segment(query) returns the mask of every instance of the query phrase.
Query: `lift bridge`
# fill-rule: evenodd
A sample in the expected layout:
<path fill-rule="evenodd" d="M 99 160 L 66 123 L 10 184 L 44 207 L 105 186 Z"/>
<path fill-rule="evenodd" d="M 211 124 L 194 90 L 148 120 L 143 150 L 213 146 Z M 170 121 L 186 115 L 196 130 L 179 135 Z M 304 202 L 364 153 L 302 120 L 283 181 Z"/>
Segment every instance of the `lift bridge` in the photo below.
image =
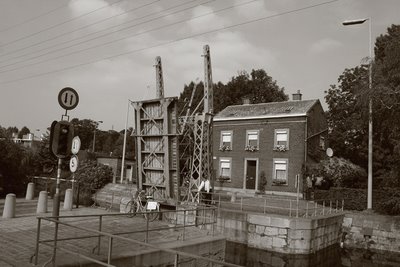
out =
<path fill-rule="evenodd" d="M 156 57 L 156 99 L 141 101 L 132 103 L 135 115 L 135 131 L 138 173 L 138 190 L 144 190 L 149 194 L 153 195 L 155 199 L 175 203 L 179 201 L 199 202 L 199 196 L 198 189 L 202 178 L 209 179 L 213 186 L 212 163 L 212 132 L 213 110 L 213 86 L 209 45 L 205 45 L 203 49 L 204 67 L 204 96 L 195 108 L 191 108 L 197 84 L 194 86 L 190 100 L 186 105 L 185 114 L 178 114 L 178 97 L 164 97 L 164 88 L 162 66 L 160 57 Z"/>

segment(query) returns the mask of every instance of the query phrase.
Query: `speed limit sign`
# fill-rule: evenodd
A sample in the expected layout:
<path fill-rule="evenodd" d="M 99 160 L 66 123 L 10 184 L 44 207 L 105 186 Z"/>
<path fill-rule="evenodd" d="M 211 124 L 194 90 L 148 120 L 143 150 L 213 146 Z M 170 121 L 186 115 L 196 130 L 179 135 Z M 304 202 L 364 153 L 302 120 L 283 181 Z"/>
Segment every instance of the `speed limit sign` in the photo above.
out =
<path fill-rule="evenodd" d="M 58 101 L 61 107 L 67 110 L 71 110 L 75 108 L 78 105 L 79 101 L 79 97 L 78 93 L 74 89 L 70 87 L 66 87 L 61 90 L 58 95 Z"/>
<path fill-rule="evenodd" d="M 74 156 L 71 157 L 69 167 L 70 167 L 70 171 L 73 173 L 76 172 L 76 171 L 78 167 L 78 157 L 74 155 Z"/>

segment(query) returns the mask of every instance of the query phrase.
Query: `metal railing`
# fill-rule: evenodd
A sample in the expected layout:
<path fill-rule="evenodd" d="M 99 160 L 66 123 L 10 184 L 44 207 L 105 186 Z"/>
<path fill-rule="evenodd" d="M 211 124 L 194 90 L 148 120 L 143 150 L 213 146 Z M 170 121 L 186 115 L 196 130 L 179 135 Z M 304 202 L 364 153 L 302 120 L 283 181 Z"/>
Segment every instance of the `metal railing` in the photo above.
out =
<path fill-rule="evenodd" d="M 224 209 L 230 209 L 255 212 L 266 214 L 267 213 L 283 215 L 291 217 L 309 217 L 322 216 L 335 213 L 342 212 L 344 211 L 344 199 L 330 199 L 308 200 L 285 198 L 281 198 L 274 196 L 253 197 L 243 196 L 237 196 L 236 194 L 218 193 L 207 193 L 201 192 L 201 198 L 204 202 L 205 194 L 212 194 L 211 202 L 219 208 Z"/>
<path fill-rule="evenodd" d="M 239 266 L 214 259 L 173 249 L 162 247 L 149 241 L 149 233 L 156 231 L 171 230 L 178 231 L 180 240 L 184 241 L 188 228 L 202 226 L 211 231 L 206 233 L 214 236 L 214 230 L 216 222 L 216 207 L 208 207 L 202 206 L 200 208 L 157 212 L 161 218 L 175 222 L 173 225 L 169 224 L 162 225 L 149 221 L 148 217 L 144 217 L 145 221 L 145 228 L 140 230 L 118 232 L 112 233 L 104 231 L 104 217 L 114 217 L 127 216 L 127 214 L 119 213 L 111 213 L 91 215 L 57 216 L 59 217 L 37 217 L 37 231 L 35 251 L 30 262 L 37 266 L 39 257 L 40 245 L 52 248 L 52 256 L 43 266 L 49 265 L 56 266 L 57 251 L 61 251 L 73 255 L 77 255 L 81 259 L 104 266 L 112 266 L 113 256 L 113 248 L 115 248 L 115 241 L 122 241 L 131 244 L 135 244 L 146 248 L 150 248 L 169 253 L 174 255 L 174 266 L 179 266 L 179 257 L 185 257 L 191 259 L 204 261 L 215 266 Z M 94 239 L 93 248 L 90 252 L 86 251 L 88 255 L 75 251 L 67 246 L 63 246 L 63 242 L 84 239 Z M 42 221 L 52 222 L 54 226 L 53 239 L 41 239 L 42 233 Z M 97 229 L 75 225 L 72 223 L 71 219 L 90 219 L 96 218 L 98 227 Z M 60 232 L 59 226 L 67 227 L 72 236 L 63 237 L 59 237 Z M 131 234 L 143 234 L 144 242 L 139 240 L 122 236 Z M 102 241 L 107 241 L 107 250 L 105 254 L 101 254 L 101 247 Z M 80 236 L 78 234 L 79 231 L 85 233 Z M 127 219 L 135 223 L 134 219 Z M 103 258 L 96 256 L 100 254 Z M 136 213 L 139 215 L 144 213 Z M 48 232 L 44 235 L 48 236 Z M 137 223 L 134 227 L 137 228 Z M 77 231 L 73 232 L 74 228 Z"/>

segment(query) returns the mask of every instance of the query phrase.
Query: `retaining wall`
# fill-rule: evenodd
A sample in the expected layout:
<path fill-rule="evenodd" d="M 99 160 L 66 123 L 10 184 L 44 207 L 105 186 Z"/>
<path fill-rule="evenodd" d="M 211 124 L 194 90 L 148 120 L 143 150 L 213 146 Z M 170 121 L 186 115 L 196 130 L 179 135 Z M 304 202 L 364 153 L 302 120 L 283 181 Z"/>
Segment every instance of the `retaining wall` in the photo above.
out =
<path fill-rule="evenodd" d="M 248 214 L 234 211 L 220 210 L 217 217 L 217 222 L 216 231 L 224 235 L 228 240 L 241 243 L 246 244 L 250 247 L 291 254 L 310 254 L 335 244 L 340 244 L 342 233 L 341 229 L 343 218 L 343 214 L 337 214 L 306 218 L 296 218 L 284 216 L 263 214 Z"/>
<path fill-rule="evenodd" d="M 388 216 L 364 213 L 353 213 L 349 214 L 346 214 L 343 220 L 343 236 L 344 246 L 350 248 L 372 249 L 396 252 L 400 253 L 400 216 Z"/>

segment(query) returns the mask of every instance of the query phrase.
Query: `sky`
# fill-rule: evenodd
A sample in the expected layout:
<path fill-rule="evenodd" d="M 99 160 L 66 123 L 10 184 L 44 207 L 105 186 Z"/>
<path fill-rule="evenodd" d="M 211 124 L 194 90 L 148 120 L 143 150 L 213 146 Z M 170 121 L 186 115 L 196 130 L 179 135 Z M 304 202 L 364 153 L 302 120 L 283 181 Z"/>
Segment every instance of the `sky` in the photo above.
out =
<path fill-rule="evenodd" d="M 132 126 L 133 122 L 129 101 L 138 101 L 156 98 L 155 58 L 160 55 L 162 62 L 165 96 L 179 96 L 184 86 L 194 80 L 204 81 L 204 71 L 202 54 L 204 45 L 210 46 L 213 81 L 226 83 L 242 70 L 264 69 L 289 96 L 300 90 L 304 99 L 319 99 L 325 109 L 324 93 L 332 84 L 336 84 L 339 76 L 345 69 L 359 65 L 369 54 L 369 22 L 372 30 L 372 40 L 385 33 L 391 24 L 400 24 L 400 1 L 395 0 L 218 0 L 0 0 L 0 127 L 16 126 L 20 129 L 25 125 L 36 135 L 44 133 L 54 120 L 60 120 L 65 111 L 58 103 L 58 93 L 65 87 L 73 87 L 79 94 L 79 104 L 75 109 L 68 111 L 69 118 L 90 119 L 104 122 L 99 125 L 100 130 L 124 130 L 128 111 L 128 126 Z M 344 27 L 343 20 L 372 18 L 363 24 Z"/>

